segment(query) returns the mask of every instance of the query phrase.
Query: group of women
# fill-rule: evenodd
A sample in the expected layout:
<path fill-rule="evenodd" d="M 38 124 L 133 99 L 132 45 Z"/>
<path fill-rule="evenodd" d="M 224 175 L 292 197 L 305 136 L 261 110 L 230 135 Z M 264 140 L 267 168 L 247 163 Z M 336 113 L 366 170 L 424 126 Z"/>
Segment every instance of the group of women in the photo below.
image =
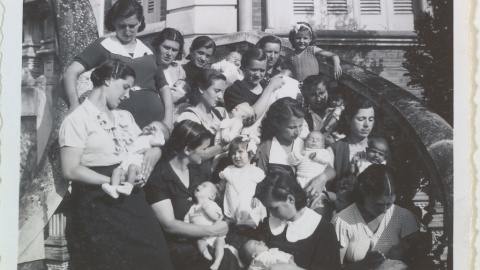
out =
<path fill-rule="evenodd" d="M 275 37 L 264 37 L 242 60 L 244 79 L 227 88 L 225 76 L 214 70 L 204 68 L 215 51 L 215 42 L 206 36 L 196 38 L 189 50 L 188 63 L 182 66 L 174 61 L 181 60 L 184 42 L 181 32 L 171 28 L 164 29 L 153 40 L 151 46 L 141 42 L 135 36 L 146 27 L 142 7 L 136 0 L 118 0 L 107 13 L 104 23 L 107 29 L 116 32 L 115 36 L 101 38 L 91 44 L 77 56 L 64 74 L 64 83 L 70 105 L 70 111 L 60 129 L 61 162 L 64 178 L 72 182 L 73 215 L 68 219 L 66 232 L 71 265 L 77 269 L 209 269 L 211 263 L 196 249 L 195 238 L 227 235 L 233 226 L 222 219 L 211 225 L 196 225 L 183 222 L 185 214 L 194 203 L 192 199 L 196 186 L 212 178 L 212 171 L 206 165 L 214 156 L 226 152 L 228 145 L 211 143 L 222 119 L 228 118 L 228 111 L 243 102 L 250 103 L 257 116 L 264 115 L 257 165 L 267 173 L 265 184 L 258 188 L 258 196 L 269 212 L 269 216 L 257 228 L 254 235 L 268 245 L 294 255 L 296 265 L 275 264 L 271 269 L 373 269 L 382 263 L 392 247 L 419 230 L 419 222 L 406 210 L 392 205 L 395 199 L 393 173 L 387 166 L 377 165 L 358 179 L 358 201 L 334 218 L 334 224 L 307 207 L 307 201 L 322 192 L 323 183 L 346 171 L 347 164 L 354 154 L 365 150 L 367 139 L 373 127 L 375 112 L 372 104 L 361 99 L 347 106 L 343 116 L 346 137 L 331 146 L 332 166 L 316 178 L 305 191 L 298 185 L 285 158 L 299 142 L 304 119 L 315 119 L 315 113 L 323 113 L 328 96 L 325 80 L 309 84 L 303 91 L 308 110 L 293 98 L 282 98 L 267 108 L 269 98 L 284 82 L 276 67 L 281 50 L 281 42 Z M 144 178 L 138 181 L 131 195 L 114 199 L 102 192 L 101 185 L 109 182 L 113 170 L 122 160 L 134 135 L 153 121 L 162 121 L 172 132 L 163 149 L 156 147 L 146 150 L 141 168 Z M 178 80 L 186 80 L 193 88 L 187 94 L 190 107 L 180 115 L 175 126 L 173 122 L 173 105 L 170 87 Z M 76 90 L 76 79 L 82 72 L 96 67 L 91 76 L 93 89 L 81 105 Z M 219 269 L 241 269 L 236 256 L 237 247 L 227 247 Z M 226 109 L 216 106 L 224 99 Z M 246 124 L 252 124 L 256 119 L 245 119 Z"/>

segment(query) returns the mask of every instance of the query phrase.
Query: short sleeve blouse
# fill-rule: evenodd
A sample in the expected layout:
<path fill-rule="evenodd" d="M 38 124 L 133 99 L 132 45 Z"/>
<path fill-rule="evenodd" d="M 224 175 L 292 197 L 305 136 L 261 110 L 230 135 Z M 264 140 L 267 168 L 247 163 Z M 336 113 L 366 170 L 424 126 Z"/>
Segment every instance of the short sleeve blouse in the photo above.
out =
<path fill-rule="evenodd" d="M 188 187 L 183 184 L 176 174 L 168 161 L 163 161 L 154 169 L 147 183 L 144 188 L 147 202 L 151 205 L 164 200 L 171 200 L 173 208 L 175 219 L 180 220 L 184 220 L 184 218 L 193 204 L 193 194 L 196 187 L 203 182 L 210 180 L 210 173 L 202 168 L 200 165 L 189 165 L 189 171 L 190 183 Z"/>
<path fill-rule="evenodd" d="M 129 146 L 133 145 L 134 139 L 142 132 L 136 124 L 132 116 L 128 111 L 120 110 L 113 110 L 114 119 L 113 123 L 107 115 L 92 104 L 87 97 L 84 102 L 73 112 L 65 118 L 59 130 L 59 143 L 61 148 L 65 146 L 84 149 L 81 160 L 81 164 L 85 166 L 107 166 L 116 164 L 121 162 L 125 156 Z"/>
<path fill-rule="evenodd" d="M 355 202 L 335 216 L 332 220 L 340 245 L 346 249 L 345 259 L 350 262 L 356 262 L 362 260 L 365 256 L 371 244 L 373 246 L 373 250 L 377 250 L 387 255 L 391 248 L 399 243 L 401 239 L 419 230 L 421 224 L 414 214 L 408 210 L 395 205 L 389 208 L 383 218 L 375 234 L 369 229 L 360 212 Z"/>
<path fill-rule="evenodd" d="M 215 134 L 219 128 L 222 120 L 230 117 L 229 116 L 225 109 L 221 107 L 217 107 L 213 109 L 211 115 L 210 113 L 211 118 L 207 118 L 194 107 L 190 107 L 185 109 L 183 113 L 176 119 L 178 123 L 185 120 L 189 120 L 193 121 L 202 125 L 209 131 L 213 134 Z M 213 110 L 216 110 L 217 113 L 214 113 Z"/>

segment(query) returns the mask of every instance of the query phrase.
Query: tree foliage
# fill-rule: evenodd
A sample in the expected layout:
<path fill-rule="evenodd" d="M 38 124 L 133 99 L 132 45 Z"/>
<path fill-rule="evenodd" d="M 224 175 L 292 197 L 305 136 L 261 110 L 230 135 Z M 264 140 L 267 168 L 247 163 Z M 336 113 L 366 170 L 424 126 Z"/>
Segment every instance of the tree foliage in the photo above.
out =
<path fill-rule="evenodd" d="M 453 126 L 453 0 L 427 0 L 430 7 L 415 23 L 415 30 L 418 35 L 419 45 L 407 51 L 405 55 L 406 61 L 402 65 L 409 71 L 404 76 L 409 76 L 411 80 L 407 85 L 424 89 L 423 96 L 423 100 L 427 106 L 444 118 L 448 122 Z"/>

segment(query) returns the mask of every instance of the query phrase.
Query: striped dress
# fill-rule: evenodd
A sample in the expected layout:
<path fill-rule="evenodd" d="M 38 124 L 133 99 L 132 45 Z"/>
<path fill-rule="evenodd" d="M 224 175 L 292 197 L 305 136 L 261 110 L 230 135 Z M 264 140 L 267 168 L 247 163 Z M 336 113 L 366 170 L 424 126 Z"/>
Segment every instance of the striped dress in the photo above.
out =
<path fill-rule="evenodd" d="M 395 205 L 388 209 L 375 234 L 369 229 L 360 212 L 355 202 L 354 203 L 333 217 L 332 222 L 335 227 L 336 233 L 341 246 L 347 249 L 345 256 L 344 261 L 355 262 L 362 260 L 365 256 L 371 244 L 373 246 L 372 250 L 376 250 L 381 252 L 387 254 L 393 246 L 398 245 L 401 239 L 415 232 L 419 231 L 421 224 L 415 215 L 408 210 Z"/>

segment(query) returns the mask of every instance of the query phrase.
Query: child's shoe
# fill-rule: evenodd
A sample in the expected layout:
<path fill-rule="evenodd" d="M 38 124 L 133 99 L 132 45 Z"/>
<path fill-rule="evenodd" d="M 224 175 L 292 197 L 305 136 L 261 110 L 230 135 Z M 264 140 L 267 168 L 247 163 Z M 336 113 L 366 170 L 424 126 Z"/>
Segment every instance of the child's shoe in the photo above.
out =
<path fill-rule="evenodd" d="M 123 194 L 128 195 L 130 195 L 133 189 L 133 185 L 128 182 L 124 182 L 119 186 L 117 187 L 116 191 Z"/>
<path fill-rule="evenodd" d="M 112 185 L 108 183 L 104 183 L 103 185 L 102 183 L 102 188 L 104 191 L 105 192 L 113 198 L 116 199 L 120 196 L 119 195 L 117 191 L 117 187 L 113 186 Z"/>

